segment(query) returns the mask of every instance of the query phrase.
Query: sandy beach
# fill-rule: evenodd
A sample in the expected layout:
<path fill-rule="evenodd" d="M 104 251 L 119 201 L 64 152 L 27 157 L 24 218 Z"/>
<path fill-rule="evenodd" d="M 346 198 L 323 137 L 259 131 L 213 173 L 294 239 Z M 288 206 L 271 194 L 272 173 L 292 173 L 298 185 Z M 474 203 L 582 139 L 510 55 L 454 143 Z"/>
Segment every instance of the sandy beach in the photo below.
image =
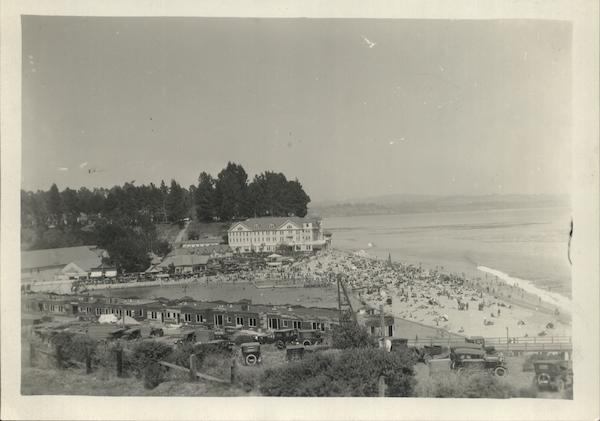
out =
<path fill-rule="evenodd" d="M 352 253 L 331 250 L 320 255 L 308 263 L 306 269 L 321 275 L 328 272 L 343 274 L 358 300 L 377 308 L 383 304 L 385 311 L 399 317 L 448 330 L 449 332 L 490 337 L 563 336 L 571 334 L 570 318 L 564 309 L 557 309 L 553 303 L 547 302 L 515 285 L 510 285 L 495 277 L 489 276 L 473 279 L 464 278 L 458 275 L 423 269 L 417 266 L 390 262 L 372 257 L 363 251 Z M 393 303 L 388 305 L 388 298 Z"/>

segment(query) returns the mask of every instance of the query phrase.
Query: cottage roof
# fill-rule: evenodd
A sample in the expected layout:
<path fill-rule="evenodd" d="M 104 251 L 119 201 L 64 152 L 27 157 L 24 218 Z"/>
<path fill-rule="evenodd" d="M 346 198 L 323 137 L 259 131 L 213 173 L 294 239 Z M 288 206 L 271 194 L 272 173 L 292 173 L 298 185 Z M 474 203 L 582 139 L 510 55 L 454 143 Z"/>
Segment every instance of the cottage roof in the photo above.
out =
<path fill-rule="evenodd" d="M 21 265 L 22 269 L 36 269 L 40 268 L 65 266 L 72 262 L 85 262 L 86 267 L 91 261 L 95 262 L 91 267 L 101 265 L 101 258 L 99 255 L 103 251 L 94 246 L 79 246 L 77 247 L 71 247 L 25 251 L 21 252 Z"/>

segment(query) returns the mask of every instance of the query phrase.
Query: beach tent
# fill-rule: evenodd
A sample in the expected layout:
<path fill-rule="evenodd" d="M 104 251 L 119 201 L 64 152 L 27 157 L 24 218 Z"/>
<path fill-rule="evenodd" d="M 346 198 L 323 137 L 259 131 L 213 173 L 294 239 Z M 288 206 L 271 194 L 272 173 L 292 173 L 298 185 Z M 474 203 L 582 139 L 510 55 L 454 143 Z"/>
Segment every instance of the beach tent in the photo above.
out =
<path fill-rule="evenodd" d="M 116 315 L 112 314 L 104 314 L 99 316 L 98 322 L 102 324 L 109 323 L 116 323 L 118 319 L 117 319 Z"/>

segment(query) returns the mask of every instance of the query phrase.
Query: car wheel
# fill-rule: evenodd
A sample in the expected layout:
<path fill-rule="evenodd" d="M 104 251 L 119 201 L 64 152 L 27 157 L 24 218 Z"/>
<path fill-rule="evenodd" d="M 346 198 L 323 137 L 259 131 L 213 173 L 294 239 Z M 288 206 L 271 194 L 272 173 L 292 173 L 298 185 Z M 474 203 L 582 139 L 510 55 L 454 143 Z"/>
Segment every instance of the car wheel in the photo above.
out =
<path fill-rule="evenodd" d="M 255 354 L 248 354 L 245 359 L 247 365 L 254 365 L 256 364 L 258 360 Z"/>
<path fill-rule="evenodd" d="M 505 376 L 507 373 L 507 371 L 505 367 L 496 367 L 494 371 L 494 374 L 499 377 Z"/>
<path fill-rule="evenodd" d="M 308 340 L 305 340 L 303 343 L 304 346 L 310 346 L 311 344 L 312 343 Z"/>
<path fill-rule="evenodd" d="M 276 347 L 281 350 L 285 348 L 285 343 L 283 341 L 279 340 L 278 342 L 277 340 Z"/>
<path fill-rule="evenodd" d="M 426 365 L 427 364 L 431 361 L 432 357 L 428 354 L 423 357 L 423 360 Z"/>

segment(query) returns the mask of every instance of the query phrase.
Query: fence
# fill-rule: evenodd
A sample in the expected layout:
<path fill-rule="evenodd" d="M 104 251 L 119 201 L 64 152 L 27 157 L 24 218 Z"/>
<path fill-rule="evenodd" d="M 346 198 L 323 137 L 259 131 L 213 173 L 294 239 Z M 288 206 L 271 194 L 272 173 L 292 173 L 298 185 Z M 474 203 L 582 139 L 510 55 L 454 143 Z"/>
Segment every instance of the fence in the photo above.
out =
<path fill-rule="evenodd" d="M 68 364 L 76 365 L 86 370 L 86 374 L 91 374 L 93 371 L 93 360 L 91 355 L 85 356 L 85 362 L 78 361 L 61 356 L 59 350 L 56 346 L 46 346 L 29 341 L 29 365 L 34 366 L 39 354 L 45 355 L 55 362 L 57 367 L 61 368 Z M 235 356 L 231 361 L 231 374 L 229 380 L 221 379 L 198 371 L 197 366 L 198 358 L 196 354 L 191 354 L 189 358 L 190 364 L 190 368 L 185 367 L 165 361 L 159 360 L 153 361 L 164 367 L 175 370 L 188 373 L 190 380 L 195 381 L 199 379 L 224 384 L 230 384 L 235 383 L 238 371 Z M 115 357 L 115 374 L 119 377 L 123 377 L 124 373 L 123 354 L 133 354 L 133 351 L 125 348 L 116 348 L 114 353 Z"/>
<path fill-rule="evenodd" d="M 484 338 L 485 346 L 493 346 L 498 350 L 506 351 L 529 352 L 539 352 L 546 351 L 550 352 L 557 351 L 572 351 L 572 337 L 568 336 L 545 336 L 543 337 L 494 337 Z M 465 340 L 432 338 L 425 338 L 414 340 L 408 340 L 408 346 L 415 347 L 432 346 L 436 345 L 457 347 L 465 343 Z"/>

